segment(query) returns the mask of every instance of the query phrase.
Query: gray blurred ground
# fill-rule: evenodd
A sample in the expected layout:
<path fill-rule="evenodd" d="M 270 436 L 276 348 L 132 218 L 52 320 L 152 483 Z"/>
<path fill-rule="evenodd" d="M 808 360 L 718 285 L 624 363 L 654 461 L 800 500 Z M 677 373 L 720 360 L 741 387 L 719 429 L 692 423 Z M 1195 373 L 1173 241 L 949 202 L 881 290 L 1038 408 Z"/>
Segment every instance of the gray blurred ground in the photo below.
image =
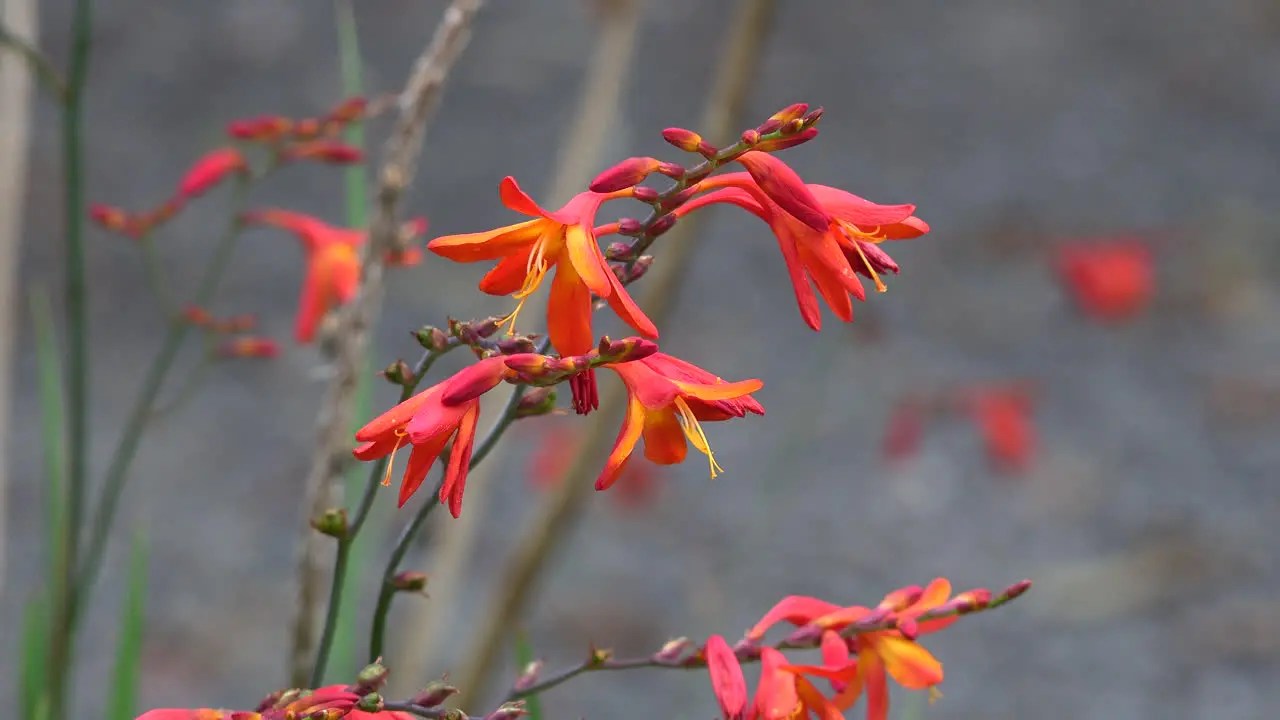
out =
<path fill-rule="evenodd" d="M 660 505 L 642 515 L 620 515 L 603 496 L 548 584 L 530 624 L 535 645 L 554 664 L 575 660 L 588 640 L 638 653 L 674 635 L 737 634 L 784 593 L 872 604 L 884 590 L 946 574 L 959 586 L 999 586 L 1028 576 L 1043 583 L 1027 600 L 927 640 L 947 666 L 946 696 L 928 718 L 1270 718 L 1279 699 L 1280 602 L 1276 369 L 1280 338 L 1274 198 L 1280 183 L 1280 10 L 1264 0 L 1038 3 L 999 1 L 859 3 L 788 0 L 769 41 L 746 125 L 795 100 L 827 106 L 821 141 L 786 156 L 804 176 L 885 202 L 916 202 L 935 232 L 892 250 L 905 271 L 846 328 L 828 315 L 822 335 L 802 326 L 774 242 L 755 220 L 724 210 L 708 225 L 676 318 L 663 329 L 664 348 L 730 378 L 763 377 L 766 417 L 710 429 L 726 475 L 709 484 L 699 461 L 669 472 Z M 308 379 L 312 350 L 291 348 L 279 362 L 222 366 L 196 405 L 149 436 L 125 515 L 150 531 L 154 564 L 143 704 L 247 706 L 282 682 L 296 505 L 321 384 Z M 253 0 L 157 3 L 123 0 L 101 6 L 90 98 L 90 197 L 132 208 L 154 202 L 229 119 L 272 112 L 304 116 L 336 99 L 334 36 L 328 4 Z M 591 41 L 589 19 L 575 0 L 497 1 L 485 12 L 432 130 L 409 208 L 430 215 L 434 233 L 466 232 L 509 221 L 493 189 L 510 172 L 538 196 L 572 106 Z M 1039 380 L 1042 452 L 1031 475 L 1013 482 L 992 476 L 972 428 L 955 421 L 932 427 L 917 461 L 889 472 L 877 458 L 882 422 L 902 392 L 1009 377 Z M 695 124 L 721 25 L 736 3 L 653 1 L 612 159 L 661 151 L 660 128 Z M 158 333 L 159 319 L 128 244 L 98 233 L 93 237 L 94 467 L 102 468 Z M 1077 318 L 1056 285 L 1045 256 L 1058 239 L 1136 228 L 1153 230 L 1160 284 L 1153 312 L 1126 328 L 1103 328 Z M 18 363 L 10 583 L 2 607 L 3 688 L 9 688 L 20 606 L 39 569 L 39 466 L 33 360 L 25 347 Z M 707 716 L 713 707 L 704 676 L 644 673 L 584 679 L 546 700 L 555 717 Z M 386 358 L 414 353 L 403 332 L 418 324 L 498 308 L 472 290 L 482 268 L 433 262 L 396 276 L 379 344 Z M 261 312 L 270 333 L 287 339 L 300 275 L 299 252 L 288 238 L 262 231 L 248 236 L 217 307 L 228 312 Z M 375 1 L 359 5 L 373 89 L 395 89 L 432 28 L 439 3 Z M 56 283 L 58 183 L 54 114 L 42 107 L 35 142 L 24 277 Z M 124 542 L 117 542 L 82 651 L 79 698 L 88 713 L 99 709 L 113 642 Z M 311 169 L 282 176 L 257 200 L 340 219 L 340 177 Z M 177 279 L 191 279 L 221 217 L 218 197 L 194 207 L 164 240 Z M 531 496 L 514 451 L 489 508 L 494 528 L 520 524 Z M 511 541 L 491 531 L 479 545 L 464 605 L 478 606 Z M 62 54 L 67 3 L 47 6 L 45 47 Z"/>

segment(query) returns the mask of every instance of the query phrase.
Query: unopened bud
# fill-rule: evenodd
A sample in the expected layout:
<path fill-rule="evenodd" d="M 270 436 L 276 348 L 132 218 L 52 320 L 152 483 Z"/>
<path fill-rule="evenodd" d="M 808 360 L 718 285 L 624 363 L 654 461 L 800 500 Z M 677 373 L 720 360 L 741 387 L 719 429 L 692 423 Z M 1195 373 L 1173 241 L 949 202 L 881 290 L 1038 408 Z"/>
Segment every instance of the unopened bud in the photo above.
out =
<path fill-rule="evenodd" d="M 548 414 L 555 409 L 557 395 L 552 387 L 537 387 L 526 391 L 519 401 L 515 413 L 516 418 L 534 417 Z"/>
<path fill-rule="evenodd" d="M 818 107 L 803 116 L 802 120 L 805 128 L 810 128 L 816 125 L 824 113 L 824 107 Z"/>
<path fill-rule="evenodd" d="M 623 218 L 617 222 L 619 234 L 630 236 L 635 236 L 639 234 L 643 231 L 643 223 L 635 218 Z"/>
<path fill-rule="evenodd" d="M 355 706 L 355 710 L 371 713 L 379 713 L 383 710 L 384 702 L 380 694 L 373 691 L 362 696 Z"/>
<path fill-rule="evenodd" d="M 686 172 L 686 168 L 676 163 L 664 162 L 659 165 L 657 171 L 661 174 L 676 180 L 683 178 Z"/>
<path fill-rule="evenodd" d="M 813 127 L 809 127 L 790 135 L 785 135 L 772 139 L 763 141 L 756 146 L 756 149 L 762 152 L 775 152 L 787 149 L 805 143 L 814 138 L 819 134 L 819 130 Z"/>
<path fill-rule="evenodd" d="M 756 130 L 752 129 L 743 132 L 740 138 L 740 142 L 749 147 L 753 147 L 760 142 L 761 134 Z"/>
<path fill-rule="evenodd" d="M 389 669 L 382 665 L 380 659 L 366 666 L 358 673 L 355 691 L 362 694 L 374 692 L 384 685 L 390 673 Z"/>
<path fill-rule="evenodd" d="M 504 703 L 494 711 L 485 717 L 485 720 L 512 720 L 529 714 L 524 700 Z"/>
<path fill-rule="evenodd" d="M 457 694 L 460 690 L 447 682 L 444 677 L 440 680 L 431 682 L 417 695 L 411 700 L 412 704 L 429 708 L 437 707 L 453 695 Z"/>
<path fill-rule="evenodd" d="M 966 614 L 986 609 L 991 601 L 991 592 L 982 588 L 960 593 L 942 606 L 959 614 Z"/>
<path fill-rule="evenodd" d="M 675 215 L 669 214 L 661 217 L 650 225 L 647 235 L 651 237 L 657 237 L 667 232 L 676 224 L 677 218 Z"/>
<path fill-rule="evenodd" d="M 1028 579 L 1014 584 L 1004 590 L 1000 595 L 1003 601 L 1013 600 L 1027 592 L 1032 587 L 1032 581 Z"/>
<path fill-rule="evenodd" d="M 349 529 L 348 519 L 346 509 L 327 509 L 323 514 L 311 521 L 312 527 L 321 533 L 325 535 L 339 539 L 343 539 L 347 536 Z"/>
<path fill-rule="evenodd" d="M 347 123 L 358 119 L 363 116 L 368 106 L 367 100 L 362 97 L 353 97 L 345 100 L 330 110 L 326 117 L 327 120 L 340 123 Z"/>
<path fill-rule="evenodd" d="M 414 381 L 413 371 L 405 361 L 398 359 L 383 369 L 380 374 L 390 383 L 402 387 Z"/>
<path fill-rule="evenodd" d="M 653 659 L 659 662 L 674 662 L 684 655 L 692 645 L 692 641 L 686 637 L 679 637 L 666 642 L 658 652 L 654 654 Z"/>
<path fill-rule="evenodd" d="M 502 326 L 505 318 L 498 316 L 492 316 L 483 320 L 477 321 L 471 324 L 479 338 L 488 338 L 497 332 Z"/>
<path fill-rule="evenodd" d="M 534 353 L 537 347 L 530 336 L 514 336 L 497 341 L 496 345 L 500 353 L 506 355 L 511 355 L 525 353 Z"/>
<path fill-rule="evenodd" d="M 402 571 L 393 576 L 391 584 L 396 591 L 425 594 L 428 578 L 425 573 L 414 571 Z"/>
<path fill-rule="evenodd" d="M 805 129 L 805 127 L 802 119 L 795 119 L 784 124 L 780 129 L 780 133 L 785 136 L 793 135 Z"/>
<path fill-rule="evenodd" d="M 919 627 L 917 621 L 911 618 L 900 618 L 897 623 L 896 628 L 905 639 L 914 641 L 919 636 Z"/>
<path fill-rule="evenodd" d="M 261 713 L 269 709 L 284 705 L 297 698 L 300 691 L 296 689 L 290 689 L 286 690 L 278 690 L 268 695 L 260 701 L 254 711 Z"/>
<path fill-rule="evenodd" d="M 615 242 L 607 246 L 604 255 L 606 259 L 614 261 L 626 261 L 632 254 L 632 248 L 629 243 L 619 242 Z"/>
<path fill-rule="evenodd" d="M 771 117 L 769 121 L 776 121 L 780 126 L 795 120 L 801 119 L 807 113 L 809 106 L 807 103 L 797 103 L 788 106 L 780 110 Z"/>
<path fill-rule="evenodd" d="M 430 326 L 424 326 L 413 333 L 414 337 L 423 348 L 435 352 L 441 352 L 447 349 L 449 345 L 449 337 L 445 332 L 437 328 Z"/>
<path fill-rule="evenodd" d="M 320 119 L 314 118 L 306 118 L 298 121 L 294 126 L 292 133 L 295 139 L 306 140 L 313 139 L 319 136 L 322 130 L 322 123 Z"/>
<path fill-rule="evenodd" d="M 699 145 L 703 143 L 701 136 L 695 132 L 681 128 L 673 127 L 662 130 L 662 135 L 665 141 L 681 150 L 688 152 L 697 152 Z"/>
<path fill-rule="evenodd" d="M 762 136 L 768 135 L 777 131 L 783 126 L 783 122 L 775 118 L 771 118 L 759 126 L 754 130 Z"/>
<path fill-rule="evenodd" d="M 654 256 L 650 255 L 642 255 L 635 260 L 631 265 L 623 281 L 626 283 L 634 282 L 644 276 L 653 264 Z"/>
<path fill-rule="evenodd" d="M 632 187 L 632 197 L 639 201 L 651 204 L 659 200 L 660 196 L 659 192 L 652 188 L 644 186 Z"/>
<path fill-rule="evenodd" d="M 514 684 L 513 689 L 518 692 L 526 690 L 536 684 L 540 677 L 544 664 L 543 660 L 535 660 L 525 665 Z"/>
<path fill-rule="evenodd" d="M 619 163 L 599 174 L 589 185 L 590 191 L 598 193 L 608 193 L 631 188 L 644 181 L 648 176 L 662 167 L 663 163 L 653 157 L 633 157 Z"/>
<path fill-rule="evenodd" d="M 325 163 L 342 165 L 358 163 L 362 161 L 364 156 L 360 149 L 336 140 L 323 139 L 299 143 L 286 148 L 282 153 L 282 158 L 289 161 L 308 160 Z"/>
<path fill-rule="evenodd" d="M 608 649 L 602 649 L 591 646 L 588 661 L 592 667 L 599 667 L 607 663 L 613 656 L 613 651 Z"/>
<path fill-rule="evenodd" d="M 895 612 L 899 612 L 914 604 L 922 597 L 924 590 L 919 586 L 907 586 L 891 592 L 886 595 L 878 607 L 888 609 Z"/>
<path fill-rule="evenodd" d="M 720 151 L 714 146 L 704 142 L 701 142 L 697 148 L 697 152 L 705 158 L 710 159 L 714 158 Z"/>
<path fill-rule="evenodd" d="M 679 207 L 700 192 L 699 186 L 690 186 L 668 197 L 662 201 L 661 206 L 663 210 L 670 211 Z"/>

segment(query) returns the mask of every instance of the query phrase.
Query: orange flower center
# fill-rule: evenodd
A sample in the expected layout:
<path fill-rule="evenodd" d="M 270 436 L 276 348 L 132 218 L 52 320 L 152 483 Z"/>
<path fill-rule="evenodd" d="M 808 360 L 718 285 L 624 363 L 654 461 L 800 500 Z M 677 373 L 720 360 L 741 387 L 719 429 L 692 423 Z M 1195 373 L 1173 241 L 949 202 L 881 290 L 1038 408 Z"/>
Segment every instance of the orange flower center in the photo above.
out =
<path fill-rule="evenodd" d="M 841 220 L 837 220 L 841 230 L 859 256 L 875 283 L 878 292 L 886 292 L 887 288 L 880 278 L 874 267 L 861 248 L 858 241 L 862 240 L 878 244 L 887 238 L 881 234 L 881 228 L 878 226 L 870 232 L 863 231 L 851 223 Z"/>
<path fill-rule="evenodd" d="M 715 459 L 706 436 L 699 422 L 686 402 L 683 398 L 678 397 L 673 401 L 678 414 L 678 419 L 687 438 L 694 447 L 708 457 L 710 468 L 710 475 L 712 479 L 724 471 Z"/>
<path fill-rule="evenodd" d="M 562 227 L 559 232 L 554 234 L 543 233 L 535 243 L 526 264 L 526 275 L 522 288 L 511 296 L 519 301 L 516 308 L 501 321 L 500 325 L 510 324 L 507 333 L 509 337 L 516 334 L 515 321 L 527 300 L 540 286 L 551 265 L 549 257 L 553 254 L 556 245 L 562 240 L 564 232 Z"/>

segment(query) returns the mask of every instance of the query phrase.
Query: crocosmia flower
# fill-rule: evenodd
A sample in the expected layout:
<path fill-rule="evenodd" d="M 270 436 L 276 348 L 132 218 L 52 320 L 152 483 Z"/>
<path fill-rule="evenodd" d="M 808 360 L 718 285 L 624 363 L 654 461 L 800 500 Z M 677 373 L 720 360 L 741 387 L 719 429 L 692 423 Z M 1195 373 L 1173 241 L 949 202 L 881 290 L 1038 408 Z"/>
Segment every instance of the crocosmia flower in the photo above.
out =
<path fill-rule="evenodd" d="M 248 163 L 242 154 L 234 147 L 224 147 L 212 151 L 197 160 L 180 181 L 177 196 L 182 200 L 191 199 L 201 195 L 233 173 L 244 174 L 249 171 Z"/>
<path fill-rule="evenodd" d="M 358 289 L 361 268 L 359 248 L 365 241 L 368 232 L 362 229 L 335 227 L 309 215 L 277 209 L 269 209 L 246 214 L 246 222 L 270 225 L 292 232 L 301 243 L 306 253 L 306 270 L 295 325 L 295 338 L 300 344 L 313 341 L 319 323 L 328 312 L 352 300 Z M 415 264 L 421 254 L 391 252 L 386 257 L 389 264 Z M 416 220 L 406 223 L 406 228 L 425 228 L 425 221 Z"/>
<path fill-rule="evenodd" d="M 664 465 L 680 463 L 685 459 L 689 444 L 707 456 L 712 478 L 723 471 L 715 459 L 700 423 L 745 416 L 747 412 L 763 415 L 765 410 L 750 394 L 759 390 L 764 384 L 756 379 L 730 383 L 694 365 L 662 353 L 656 353 L 646 358 L 632 362 L 605 366 L 617 373 L 625 385 L 628 396 L 627 411 L 614 448 L 595 485 L 598 490 L 608 489 L 620 476 L 640 439 L 644 438 L 646 459 Z"/>
<path fill-rule="evenodd" d="M 1082 312 L 1097 320 L 1107 322 L 1119 322 L 1131 319 L 1142 312 L 1149 304 L 1154 291 L 1155 281 L 1151 253 L 1147 246 L 1138 239 L 1119 239 L 1102 242 L 1073 244 L 1061 249 L 1057 257 L 1057 269 L 1063 282 Z"/>
<path fill-rule="evenodd" d="M 440 237 L 429 242 L 426 248 L 444 257 L 459 262 L 500 261 L 481 281 L 480 290 L 493 295 L 511 295 L 520 302 L 506 321 L 513 325 L 526 299 L 539 288 L 548 273 L 554 270 L 547 310 L 547 326 L 550 342 L 561 355 L 576 355 L 588 352 L 596 340 L 591 326 L 592 294 L 607 300 L 611 308 L 639 334 L 656 339 L 659 332 L 630 297 L 608 265 L 599 248 L 593 231 L 594 217 L 601 204 L 616 195 L 588 192 L 577 195 L 558 211 L 546 211 L 521 189 L 513 178 L 507 176 L 500 185 L 500 198 L 506 207 L 533 219 L 484 232 Z"/>

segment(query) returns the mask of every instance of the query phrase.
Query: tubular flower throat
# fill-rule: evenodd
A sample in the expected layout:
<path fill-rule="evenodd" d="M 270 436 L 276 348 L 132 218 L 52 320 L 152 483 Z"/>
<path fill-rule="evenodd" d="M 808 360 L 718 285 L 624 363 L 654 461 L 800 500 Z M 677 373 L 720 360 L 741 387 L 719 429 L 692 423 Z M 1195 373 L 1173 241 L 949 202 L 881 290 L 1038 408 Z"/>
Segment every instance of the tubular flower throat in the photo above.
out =
<path fill-rule="evenodd" d="M 694 365 L 662 353 L 632 362 L 605 366 L 617 373 L 626 387 L 628 396 L 627 411 L 613 450 L 596 484 L 597 491 L 607 489 L 618 479 L 642 436 L 645 442 L 645 457 L 654 463 L 666 465 L 679 463 L 686 459 L 688 444 L 707 456 L 712 479 L 723 471 L 711 450 L 700 422 L 727 420 L 732 417 L 744 417 L 747 411 L 762 416 L 765 410 L 750 394 L 759 390 L 764 384 L 756 379 L 730 383 Z"/>
<path fill-rule="evenodd" d="M 770 225 L 783 255 L 803 319 L 814 331 L 821 328 L 820 310 L 814 286 L 835 314 L 846 323 L 853 319 L 852 298 L 865 301 L 865 292 L 857 274 L 871 279 L 880 293 L 887 289 L 880 277 L 885 272 L 899 273 L 899 266 L 878 245 L 886 240 L 910 239 L 928 233 L 929 225 L 913 215 L 915 205 L 880 205 L 839 189 L 817 184 L 804 184 L 791 193 L 805 196 L 820 205 L 827 215 L 828 224 L 825 230 L 814 229 L 812 222 L 803 222 L 786 211 L 760 187 L 751 173 L 739 172 L 716 176 L 700 183 L 699 187 L 708 193 L 693 199 L 674 212 L 683 215 L 710 204 L 729 203 L 746 209 Z M 784 162 L 769 155 L 751 152 L 745 155 L 760 174 L 761 168 L 772 168 L 775 175 L 783 177 Z"/>
<path fill-rule="evenodd" d="M 269 209 L 246 214 L 245 222 L 273 226 L 294 233 L 306 253 L 306 271 L 300 297 L 294 332 L 297 342 L 305 344 L 313 340 L 320 322 L 328 312 L 351 301 L 358 291 L 361 269 L 359 249 L 368 236 L 365 230 L 335 227 L 306 214 L 276 209 Z M 418 251 L 387 253 L 387 265 L 416 265 L 422 254 Z M 425 220 L 417 219 L 404 224 L 404 232 L 420 235 L 426 228 Z"/>
<path fill-rule="evenodd" d="M 552 345 L 562 356 L 577 355 L 590 351 L 595 339 L 591 324 L 592 294 L 604 299 L 627 324 L 646 337 L 658 338 L 658 331 L 631 298 L 608 265 L 596 241 L 593 228 L 595 214 L 604 201 L 628 195 L 630 191 L 607 194 L 580 193 L 558 211 L 548 212 L 522 191 L 513 178 L 507 176 L 500 185 L 500 198 L 506 207 L 534 219 L 478 233 L 443 236 L 428 242 L 428 250 L 458 262 L 500 261 L 480 282 L 480 290 L 493 295 L 510 295 L 518 301 L 515 310 L 504 319 L 513 335 L 515 322 L 529 296 L 539 288 L 550 271 L 554 270 L 547 311 L 547 330 Z"/>

